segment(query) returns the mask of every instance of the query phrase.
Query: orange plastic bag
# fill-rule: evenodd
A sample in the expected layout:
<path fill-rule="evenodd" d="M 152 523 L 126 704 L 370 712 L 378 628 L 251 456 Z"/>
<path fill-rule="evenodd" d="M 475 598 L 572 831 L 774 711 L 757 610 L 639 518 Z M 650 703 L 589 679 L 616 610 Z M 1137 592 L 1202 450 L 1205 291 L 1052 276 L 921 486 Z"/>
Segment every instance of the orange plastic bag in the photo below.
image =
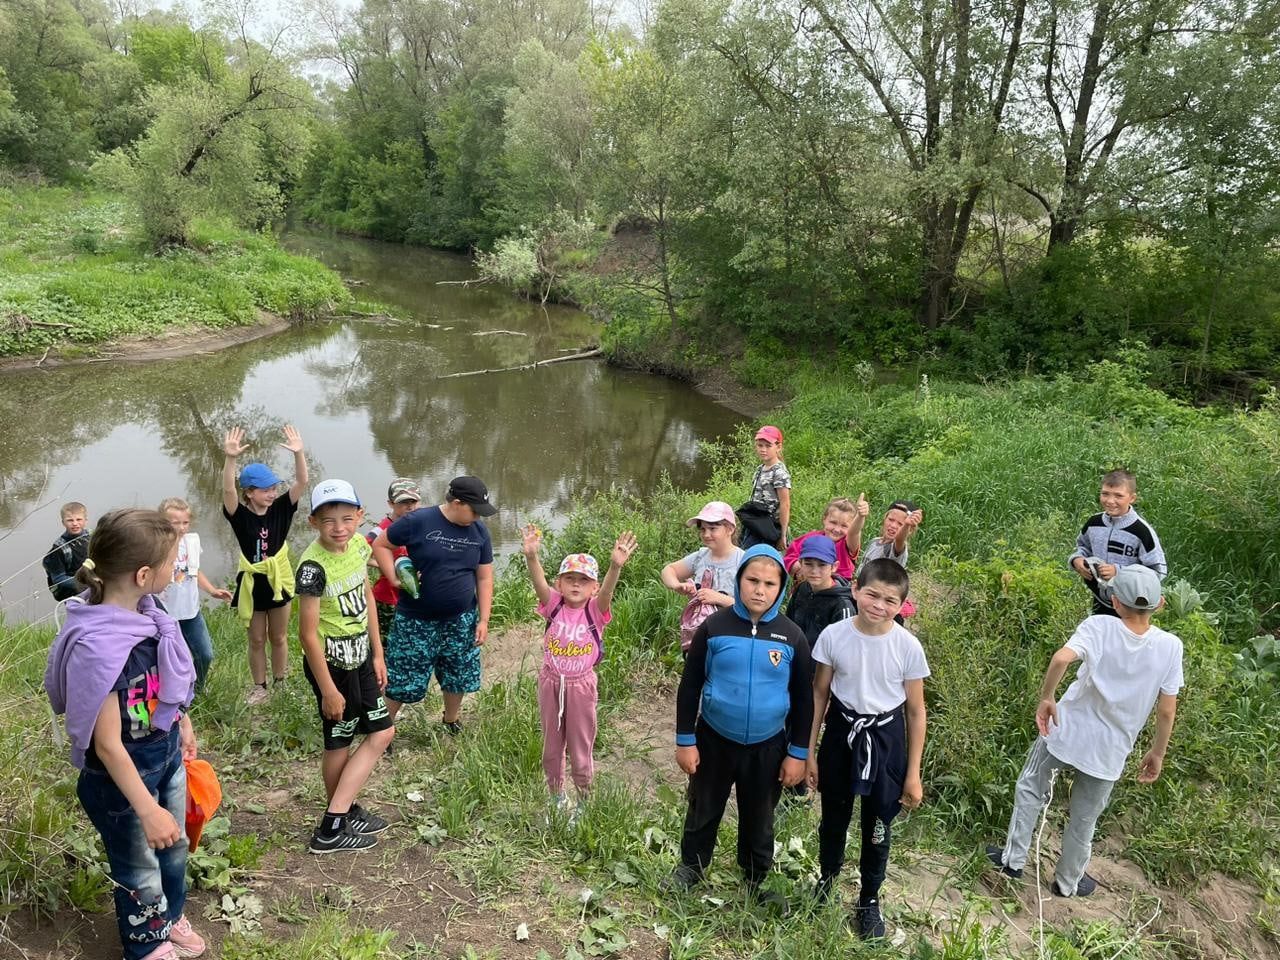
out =
<path fill-rule="evenodd" d="M 187 796 L 186 829 L 190 850 L 196 849 L 205 823 L 213 816 L 221 802 L 222 794 L 220 785 L 212 766 L 205 760 L 197 759 L 184 762 L 187 779 Z"/>

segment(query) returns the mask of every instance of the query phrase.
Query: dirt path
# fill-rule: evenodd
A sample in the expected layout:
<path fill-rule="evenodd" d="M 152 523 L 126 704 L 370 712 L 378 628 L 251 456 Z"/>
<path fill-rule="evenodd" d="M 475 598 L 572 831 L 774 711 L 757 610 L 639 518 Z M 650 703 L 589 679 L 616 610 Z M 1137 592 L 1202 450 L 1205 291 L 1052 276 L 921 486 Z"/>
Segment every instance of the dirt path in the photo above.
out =
<path fill-rule="evenodd" d="M 320 795 L 314 762 L 242 762 L 228 782 L 234 836 L 262 837 L 263 853 L 234 896 L 258 898 L 257 929 L 270 939 L 302 937 L 316 915 L 337 910 L 359 927 L 397 930 L 395 949 L 442 957 L 459 957 L 467 948 L 505 958 L 536 958 L 541 949 L 558 958 L 582 931 L 581 913 L 564 899 L 579 888 L 560 837 L 548 832 L 545 843 L 518 847 L 529 860 L 518 860 L 502 845 L 450 838 L 433 845 L 421 836 L 422 812 L 405 788 L 417 776 L 430 776 L 426 762 L 438 744 L 433 705 L 416 717 L 411 710 L 395 758 L 378 766 L 367 790 L 392 825 L 373 851 L 346 857 L 315 857 L 304 850 Z M 973 859 L 896 852 L 885 891 L 891 933 L 905 938 L 978 923 L 985 929 L 1003 928 L 1012 947 L 1035 956 L 1041 905 L 1045 923 L 1058 929 L 1099 920 L 1170 947 L 1170 956 L 1211 960 L 1263 960 L 1280 956 L 1280 947 L 1261 932 L 1255 920 L 1267 909 L 1254 889 L 1226 877 L 1212 876 L 1193 894 L 1154 887 L 1104 840 L 1090 866 L 1102 889 L 1089 900 L 1037 899 L 1033 870 L 1020 885 L 975 868 Z M 672 758 L 674 677 L 640 676 L 627 707 L 606 714 L 601 725 L 599 768 L 647 796 L 683 784 Z M 113 914 L 63 910 L 54 923 L 36 922 L 25 912 L 0 917 L 0 957 L 27 960 L 113 960 L 120 955 Z M 491 639 L 485 653 L 486 683 L 508 682 L 538 667 L 538 628 L 519 626 Z M 196 890 L 187 910 L 214 946 L 208 956 L 216 958 L 230 925 L 209 917 L 221 913 L 222 897 Z M 646 960 L 667 956 L 667 945 L 654 934 L 652 915 L 627 924 L 625 957 Z M 1050 843 L 1047 830 L 1044 866 L 1047 875 L 1057 851 Z M 527 924 L 528 940 L 515 939 L 518 925 Z M 843 892 L 846 902 L 853 898 L 851 881 Z"/>

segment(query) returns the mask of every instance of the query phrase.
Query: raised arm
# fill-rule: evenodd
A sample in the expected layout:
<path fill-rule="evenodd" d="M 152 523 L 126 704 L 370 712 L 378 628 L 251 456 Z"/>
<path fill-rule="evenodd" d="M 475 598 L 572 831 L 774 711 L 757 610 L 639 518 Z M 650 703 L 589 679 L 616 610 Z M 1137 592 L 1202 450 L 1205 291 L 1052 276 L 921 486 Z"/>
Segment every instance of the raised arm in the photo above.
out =
<path fill-rule="evenodd" d="M 294 455 L 294 461 L 295 479 L 288 492 L 291 501 L 296 505 L 305 491 L 309 481 L 308 470 L 304 452 L 304 447 L 302 439 L 298 431 L 292 425 L 286 424 L 283 430 L 285 442 L 280 444 Z"/>
<path fill-rule="evenodd" d="M 533 588 L 539 604 L 545 606 L 549 601 L 551 591 L 542 566 L 538 552 L 541 539 L 541 531 L 532 523 L 525 525 L 522 529 L 522 549 L 529 572 Z"/>
<path fill-rule="evenodd" d="M 609 614 L 611 607 L 612 599 L 623 567 L 636 549 L 637 541 L 632 531 L 625 531 L 617 539 L 611 555 L 609 568 L 602 582 L 596 598 L 598 607 L 603 614 Z"/>
<path fill-rule="evenodd" d="M 233 427 L 225 434 L 223 443 L 224 459 L 222 474 L 222 485 L 223 505 L 227 514 L 234 514 L 239 503 L 236 485 L 236 465 L 238 456 L 248 448 L 243 444 L 244 430 L 239 427 Z"/>
<path fill-rule="evenodd" d="M 915 510 L 908 513 L 895 538 L 894 545 L 894 551 L 899 557 L 903 554 L 907 547 L 909 539 L 915 533 L 922 521 L 923 515 L 922 510 Z"/>
<path fill-rule="evenodd" d="M 865 523 L 869 514 L 869 505 L 865 493 L 860 493 L 855 505 L 854 518 L 846 537 L 846 544 L 849 555 L 856 561 L 859 555 Z"/>

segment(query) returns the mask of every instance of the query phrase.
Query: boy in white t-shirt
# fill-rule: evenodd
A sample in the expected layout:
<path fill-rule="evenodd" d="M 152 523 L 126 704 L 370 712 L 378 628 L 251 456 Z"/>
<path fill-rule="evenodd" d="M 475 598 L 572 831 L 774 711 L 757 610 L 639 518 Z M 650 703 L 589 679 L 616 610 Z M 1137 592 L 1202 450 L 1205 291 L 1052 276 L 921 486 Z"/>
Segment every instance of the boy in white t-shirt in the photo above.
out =
<path fill-rule="evenodd" d="M 806 774 L 809 785 L 822 793 L 822 813 L 819 828 L 819 862 L 821 873 L 814 896 L 825 902 L 843 865 L 847 835 L 855 798 L 861 797 L 861 887 L 854 917 L 858 934 L 865 939 L 885 936 L 885 927 L 880 913 L 879 894 L 889 859 L 891 822 L 901 808 L 916 809 L 922 801 L 921 763 L 927 727 L 923 682 L 930 672 L 922 646 L 915 636 L 894 620 L 907 596 L 910 581 L 904 567 L 885 557 L 868 562 L 860 570 L 853 590 L 857 614 L 823 629 L 814 648 L 814 709 Z M 818 739 L 825 718 L 827 728 L 819 749 Z"/>
<path fill-rule="evenodd" d="M 1142 758 L 1137 775 L 1139 783 L 1152 783 L 1160 776 L 1176 713 L 1177 694 L 1183 683 L 1182 644 L 1178 637 L 1150 624 L 1153 613 L 1163 605 L 1160 578 L 1154 570 L 1138 564 L 1121 567 L 1103 591 L 1118 616 L 1093 615 L 1082 622 L 1068 642 L 1054 654 L 1043 680 L 1035 719 L 1039 733 L 1017 782 L 1014 807 L 1004 847 L 987 847 L 988 858 L 1009 877 L 1021 878 L 1033 835 L 1058 771 L 1074 771 L 1069 818 L 1051 890 L 1057 896 L 1087 896 L 1096 890 L 1096 881 L 1086 873 L 1095 825 L 1154 706 L 1158 719 L 1151 747 Z M 1076 678 L 1058 703 L 1054 695 L 1070 663 L 1082 661 Z"/>

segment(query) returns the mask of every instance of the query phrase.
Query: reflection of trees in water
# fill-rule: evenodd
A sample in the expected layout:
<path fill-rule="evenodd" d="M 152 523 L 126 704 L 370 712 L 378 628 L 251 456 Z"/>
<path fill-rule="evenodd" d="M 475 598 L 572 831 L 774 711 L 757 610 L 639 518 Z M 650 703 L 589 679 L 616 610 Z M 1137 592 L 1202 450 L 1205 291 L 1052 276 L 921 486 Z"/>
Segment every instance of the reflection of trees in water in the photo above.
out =
<path fill-rule="evenodd" d="M 302 345 L 330 338 L 339 328 L 318 326 L 200 356 L 135 364 L 106 362 L 11 374 L 0 380 L 0 415 L 6 423 L 25 426 L 0 433 L 0 526 L 10 527 L 37 504 L 46 475 L 77 460 L 83 448 L 102 439 L 123 423 L 155 428 L 156 444 L 178 463 L 180 474 L 190 480 L 187 489 L 172 491 L 191 500 L 198 515 L 207 517 L 218 510 L 221 498 L 218 477 L 222 465 L 221 436 L 232 423 L 242 423 L 252 438 L 263 438 L 268 462 L 285 461 L 271 453 L 285 419 L 261 409 L 238 409 L 247 375 L 257 364 L 291 355 Z M 92 491 L 44 490 L 44 498 L 92 500 Z M 99 512 L 109 504 L 90 503 L 91 512 Z"/>

